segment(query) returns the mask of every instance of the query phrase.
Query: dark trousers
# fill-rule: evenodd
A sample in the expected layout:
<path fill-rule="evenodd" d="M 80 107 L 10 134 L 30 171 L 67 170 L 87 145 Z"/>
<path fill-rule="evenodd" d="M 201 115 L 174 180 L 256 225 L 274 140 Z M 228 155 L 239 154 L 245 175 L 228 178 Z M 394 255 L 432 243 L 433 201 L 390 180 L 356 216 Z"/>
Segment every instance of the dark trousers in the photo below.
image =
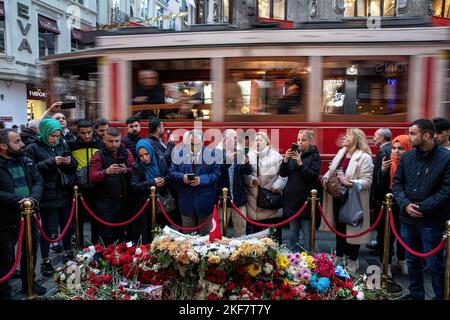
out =
<path fill-rule="evenodd" d="M 85 221 L 90 221 L 91 235 L 90 243 L 97 244 L 99 240 L 99 230 L 100 226 L 98 222 L 93 218 L 90 215 L 85 209 L 80 200 L 78 205 L 79 211 L 79 232 L 84 240 L 84 225 Z M 96 201 L 94 191 L 93 189 L 83 189 L 79 192 L 81 192 L 85 201 L 91 210 L 95 213 L 97 212 L 96 207 Z M 80 243 L 84 246 L 83 242 Z"/>
<path fill-rule="evenodd" d="M 0 278 L 6 275 L 10 271 L 15 259 L 16 253 L 16 249 L 15 247 L 17 243 L 19 232 L 19 227 L 0 230 Z M 22 243 L 22 251 L 20 264 L 22 285 L 26 287 L 28 282 L 27 275 L 27 260 L 28 262 L 26 247 L 27 239 L 26 230 L 24 230 L 24 235 Z M 33 271 L 36 264 L 38 244 L 38 238 L 39 236 L 38 229 L 32 221 L 32 243 L 34 262 Z M 0 300 L 11 300 L 11 288 L 9 284 L 9 280 L 7 280 L 0 284 Z M 35 273 L 32 277 L 35 278 Z"/>
<path fill-rule="evenodd" d="M 247 224 L 247 234 L 250 234 L 259 232 L 264 230 L 268 228 L 269 227 L 263 227 L 252 225 L 248 223 Z M 257 221 L 258 223 L 269 224 L 276 224 L 281 222 L 285 219 L 282 217 L 275 217 L 277 218 L 272 218 L 263 220 L 259 220 Z M 277 227 L 279 228 L 275 228 L 275 230 L 272 236 L 275 238 L 277 242 L 281 245 L 283 240 L 282 237 L 282 227 Z"/>
<path fill-rule="evenodd" d="M 355 245 L 347 243 L 346 239 L 336 235 L 336 256 L 341 257 L 345 255 L 349 257 L 350 259 L 355 261 L 358 260 L 360 245 Z M 333 198 L 333 211 L 336 223 L 336 230 L 346 235 L 346 229 L 347 225 L 339 222 L 339 210 L 342 204 L 341 199 Z"/>
<path fill-rule="evenodd" d="M 435 248 L 440 242 L 442 238 L 443 229 L 429 226 L 424 226 L 419 223 L 411 224 L 401 222 L 402 233 L 402 237 L 407 245 L 412 249 L 419 252 L 428 252 Z M 425 296 L 423 271 L 424 269 L 422 258 L 416 256 L 408 252 L 407 253 L 408 276 L 410 284 L 409 289 L 415 299 L 424 300 Z M 426 264 L 431 276 L 432 287 L 436 298 L 441 299 L 443 298 L 444 290 L 444 274 L 445 270 L 444 253 L 442 249 L 441 251 L 426 259 Z"/>
<path fill-rule="evenodd" d="M 389 241 L 390 239 L 389 252 L 389 264 L 393 263 L 392 262 L 392 258 L 394 254 L 394 242 L 396 245 L 396 255 L 398 260 L 406 260 L 406 251 L 402 245 L 396 240 L 394 235 L 392 231 L 390 231 L 390 236 Z M 401 225 L 399 217 L 399 210 L 398 206 L 394 201 L 392 208 L 394 219 L 394 224 L 396 229 L 399 234 L 401 234 Z M 379 225 L 383 225 L 383 231 L 381 239 L 379 243 L 380 245 L 380 261 L 383 262 L 384 239 L 384 225 L 385 217 L 384 215 L 382 220 L 381 220 Z"/>
<path fill-rule="evenodd" d="M 116 198 L 106 198 L 97 200 L 97 212 L 94 212 L 103 220 L 107 222 L 113 223 L 122 222 L 128 219 L 128 213 L 126 213 L 125 202 L 122 197 Z M 99 233 L 100 241 L 105 245 L 112 244 L 117 241 L 121 241 L 125 240 L 125 229 L 128 226 L 116 227 L 110 227 L 100 223 Z"/>
<path fill-rule="evenodd" d="M 71 207 L 71 202 L 68 206 L 60 208 L 41 208 L 40 213 L 42 227 L 45 233 L 49 238 L 54 239 L 58 237 L 58 236 L 63 230 L 66 225 L 70 215 Z M 62 239 L 64 250 L 70 250 L 72 247 L 71 239 L 73 232 L 73 228 L 71 224 Z M 43 259 L 49 258 L 49 253 L 50 243 L 41 236 L 40 244 L 41 250 L 41 255 Z"/>

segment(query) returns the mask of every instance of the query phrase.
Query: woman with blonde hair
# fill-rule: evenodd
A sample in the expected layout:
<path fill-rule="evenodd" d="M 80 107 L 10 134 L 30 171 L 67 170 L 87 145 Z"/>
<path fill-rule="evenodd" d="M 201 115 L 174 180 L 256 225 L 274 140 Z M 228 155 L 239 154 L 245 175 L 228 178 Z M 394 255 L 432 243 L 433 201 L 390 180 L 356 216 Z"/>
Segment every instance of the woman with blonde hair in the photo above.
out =
<path fill-rule="evenodd" d="M 252 167 L 252 174 L 246 177 L 246 183 L 249 185 L 247 199 L 247 215 L 250 219 L 255 220 L 261 223 L 274 224 L 281 221 L 282 213 L 282 209 L 268 209 L 258 207 L 257 200 L 259 187 L 269 190 L 274 194 L 280 194 L 286 185 L 287 178 L 283 178 L 279 176 L 278 172 L 283 159 L 279 152 L 273 149 L 270 144 L 270 140 L 268 136 L 265 132 L 258 132 L 255 137 L 256 149 L 252 150 L 248 153 L 249 161 Z M 277 228 L 275 235 L 280 243 L 282 242 L 281 233 L 281 228 Z M 253 226 L 251 232 L 257 232 L 265 228 Z"/>
<path fill-rule="evenodd" d="M 280 167 L 280 176 L 289 178 L 283 193 L 283 213 L 284 217 L 289 218 L 296 214 L 305 202 L 318 181 L 321 165 L 321 161 L 319 152 L 316 146 L 312 144 L 314 137 L 314 132 L 307 130 L 299 130 L 296 143 L 292 144 L 291 148 L 287 150 L 284 160 Z M 292 251 L 306 250 L 310 251 L 309 245 L 310 231 L 310 211 L 309 208 L 297 218 L 289 222 L 289 230 L 290 234 L 289 239 L 290 247 Z M 303 234 L 303 245 L 299 244 L 299 240 L 300 229 Z"/>
<path fill-rule="evenodd" d="M 373 162 L 371 156 L 371 151 L 365 134 L 362 130 L 355 128 L 348 128 L 343 141 L 343 147 L 334 158 L 326 174 L 323 176 L 321 181 L 324 189 L 323 200 L 323 208 L 326 218 L 337 231 L 349 235 L 358 233 L 370 227 L 370 188 L 372 183 L 373 169 Z M 356 227 L 339 222 L 339 210 L 344 204 L 342 198 L 332 196 L 327 189 L 327 181 L 336 173 L 339 179 L 340 185 L 346 188 L 350 188 L 355 184 L 359 184 L 360 188 L 360 198 L 363 211 L 363 223 Z M 336 255 L 339 264 L 345 264 L 350 271 L 356 272 L 359 267 L 358 257 L 360 245 L 369 242 L 369 233 L 356 238 L 350 238 L 346 239 L 336 235 Z M 320 230 L 330 231 L 329 229 L 322 220 Z M 344 255 L 348 256 L 349 259 L 345 262 Z"/>

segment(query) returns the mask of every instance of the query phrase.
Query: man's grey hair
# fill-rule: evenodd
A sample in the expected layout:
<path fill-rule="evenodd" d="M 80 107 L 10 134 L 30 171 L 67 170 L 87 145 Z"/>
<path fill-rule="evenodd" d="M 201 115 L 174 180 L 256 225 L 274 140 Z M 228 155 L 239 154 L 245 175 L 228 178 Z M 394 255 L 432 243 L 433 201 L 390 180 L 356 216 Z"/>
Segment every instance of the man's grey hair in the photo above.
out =
<path fill-rule="evenodd" d="M 385 127 L 383 127 L 377 130 L 378 134 L 383 137 L 385 141 L 391 141 L 392 139 L 392 134 L 389 128 Z"/>
<path fill-rule="evenodd" d="M 39 125 L 40 121 L 40 119 L 32 119 L 34 120 L 30 120 L 28 123 L 28 127 L 31 128 L 38 130 Z"/>

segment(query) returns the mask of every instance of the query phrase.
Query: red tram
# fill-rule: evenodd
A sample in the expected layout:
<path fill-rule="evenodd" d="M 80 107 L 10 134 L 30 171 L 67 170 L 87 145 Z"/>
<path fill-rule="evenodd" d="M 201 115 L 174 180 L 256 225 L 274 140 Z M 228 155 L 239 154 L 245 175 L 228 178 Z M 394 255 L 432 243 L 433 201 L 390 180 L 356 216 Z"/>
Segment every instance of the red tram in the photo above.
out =
<path fill-rule="evenodd" d="M 78 79 L 94 83 L 94 90 L 87 94 L 81 90 L 69 94 L 76 96 L 81 107 L 74 111 L 73 117 L 105 117 L 120 126 L 124 125 L 124 120 L 134 112 L 145 110 L 166 114 L 165 128 L 193 128 L 194 120 L 201 121 L 203 129 L 266 129 L 268 133 L 279 132 L 279 152 L 284 152 L 296 138 L 298 130 L 308 128 L 315 132 L 317 145 L 326 165 L 339 149 L 346 127 L 358 127 L 364 130 L 370 140 L 378 127 L 390 127 L 394 135 L 406 132 L 407 123 L 420 117 L 448 117 L 450 110 L 449 66 L 450 28 L 446 27 L 420 28 L 304 30 L 254 30 L 132 34 L 98 37 L 96 48 L 51 57 L 44 61 L 49 71 L 49 79 Z M 140 73 L 144 70 L 154 70 L 164 88 L 165 102 L 156 104 L 133 104 L 134 89 L 141 84 Z M 53 82 L 49 86 L 49 95 L 56 99 L 61 92 L 61 86 Z"/>

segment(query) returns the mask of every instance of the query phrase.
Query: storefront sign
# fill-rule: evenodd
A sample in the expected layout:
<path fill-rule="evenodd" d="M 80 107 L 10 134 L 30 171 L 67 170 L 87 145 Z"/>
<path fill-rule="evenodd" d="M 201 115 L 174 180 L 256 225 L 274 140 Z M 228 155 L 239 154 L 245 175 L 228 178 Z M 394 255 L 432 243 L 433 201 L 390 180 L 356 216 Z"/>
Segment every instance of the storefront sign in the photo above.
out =
<path fill-rule="evenodd" d="M 1 116 L 3 117 L 0 117 L 0 121 L 5 122 L 13 122 L 13 117 L 9 117 L 5 116 L 6 117 Z"/>
<path fill-rule="evenodd" d="M 72 38 L 78 41 L 82 42 L 83 40 L 83 34 L 81 30 L 75 28 L 74 27 L 71 31 Z"/>
<path fill-rule="evenodd" d="M 30 100 L 44 100 L 44 102 L 47 98 L 47 92 L 44 88 L 32 87 L 28 86 L 27 89 L 27 99 Z"/>
<path fill-rule="evenodd" d="M 56 21 L 45 17 L 40 15 L 38 15 L 39 24 L 40 28 L 42 28 L 53 33 L 60 34 L 60 30 L 59 29 Z"/>
<path fill-rule="evenodd" d="M 4 17 L 5 16 L 4 9 L 4 2 L 0 2 L 0 17 Z"/>
<path fill-rule="evenodd" d="M 18 48 L 19 51 L 25 50 L 29 52 L 29 53 L 33 53 L 30 45 L 28 41 L 25 37 L 29 32 L 31 27 L 31 24 L 27 22 L 25 26 L 25 28 L 21 20 L 17 19 L 17 21 L 19 28 L 21 32 L 24 37 L 21 42 Z M 17 3 L 17 8 L 18 16 L 26 20 L 29 20 L 29 7 L 21 3 Z"/>

